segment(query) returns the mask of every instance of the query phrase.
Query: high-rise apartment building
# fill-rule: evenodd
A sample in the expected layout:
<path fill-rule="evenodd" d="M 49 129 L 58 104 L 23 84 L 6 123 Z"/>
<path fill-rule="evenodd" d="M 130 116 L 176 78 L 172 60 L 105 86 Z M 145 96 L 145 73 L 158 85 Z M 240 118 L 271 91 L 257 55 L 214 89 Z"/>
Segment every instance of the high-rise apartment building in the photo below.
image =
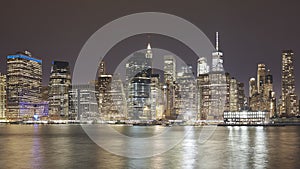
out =
<path fill-rule="evenodd" d="M 298 114 L 299 114 L 299 107 L 298 98 L 296 94 L 295 88 L 295 84 L 294 65 L 294 52 L 291 50 L 283 50 L 282 53 L 282 93 L 281 97 L 282 101 L 282 105 L 280 107 L 280 114 L 283 116 L 294 116 Z"/>
<path fill-rule="evenodd" d="M 270 116 L 271 117 L 275 115 L 276 108 L 276 102 L 275 93 L 273 90 L 273 77 L 270 70 L 266 69 L 266 65 L 264 64 L 258 64 L 257 73 L 257 79 L 253 78 L 250 79 L 249 84 L 249 105 L 251 110 L 254 111 L 264 111 L 269 112 Z"/>
<path fill-rule="evenodd" d="M 71 79 L 69 63 L 68 62 L 60 61 L 53 61 L 52 64 L 50 77 L 49 86 L 49 99 L 48 97 L 49 103 L 49 112 L 52 119 L 69 119 L 69 91 L 71 88 Z"/>
<path fill-rule="evenodd" d="M 36 109 L 34 104 L 40 103 L 41 99 L 42 75 L 42 60 L 32 57 L 31 53 L 27 51 L 23 52 L 19 52 L 13 55 L 8 55 L 7 58 L 7 109 L 8 107 L 7 117 L 13 119 L 25 118 L 25 119 L 33 117 L 33 115 L 39 113 Z"/>

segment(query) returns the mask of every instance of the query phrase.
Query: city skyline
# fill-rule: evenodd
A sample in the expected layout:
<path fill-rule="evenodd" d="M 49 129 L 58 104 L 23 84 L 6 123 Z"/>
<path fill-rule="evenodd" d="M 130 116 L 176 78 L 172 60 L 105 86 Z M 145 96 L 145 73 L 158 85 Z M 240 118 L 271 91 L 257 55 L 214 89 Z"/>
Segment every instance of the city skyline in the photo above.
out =
<path fill-rule="evenodd" d="M 136 1 L 129 3 L 116 4 L 112 2 L 92 2 L 85 4 L 87 8 L 81 8 L 81 1 L 74 1 L 72 6 L 67 6 L 66 1 L 60 1 L 59 5 L 54 2 L 31 5 L 32 1 L 23 2 L 5 1 L 1 6 L 3 14 L 0 16 L 3 24 L 8 26 L 1 27 L 1 36 L 0 43 L 3 44 L 0 49 L 1 62 L 0 63 L 0 72 L 5 74 L 5 56 L 11 53 L 26 49 L 33 52 L 33 55 L 40 57 L 43 61 L 43 76 L 47 77 L 50 73 L 51 62 L 54 60 L 68 61 L 72 70 L 77 56 L 82 46 L 93 32 L 111 20 L 127 14 L 148 10 L 155 10 L 169 13 L 177 15 L 186 19 L 193 23 L 206 33 L 210 40 L 214 41 L 214 32 L 219 31 L 222 38 L 222 42 L 221 47 L 225 54 L 224 69 L 245 84 L 248 84 L 249 77 L 254 77 L 257 64 L 262 63 L 266 64 L 272 70 L 274 81 L 274 89 L 277 93 L 277 98 L 281 90 L 281 50 L 286 49 L 292 49 L 295 53 L 295 72 L 297 72 L 298 55 L 299 49 L 298 43 L 299 26 L 295 22 L 297 15 L 297 10 L 292 10 L 297 6 L 296 2 L 281 4 L 277 2 L 254 2 L 232 3 L 212 1 L 203 3 L 194 1 L 183 5 L 177 2 L 170 2 L 166 1 L 162 2 L 155 1 L 147 2 L 140 2 Z M 112 63 L 107 63 L 108 67 L 108 72 L 112 72 L 115 63 L 135 51 L 143 48 L 150 41 L 153 48 L 157 47 L 167 49 L 184 58 L 189 62 L 193 61 L 195 57 L 191 51 L 181 43 L 173 39 L 162 36 L 153 35 L 149 38 L 145 35 L 140 35 L 125 40 L 116 45 L 107 55 L 106 58 L 111 58 Z M 7 6 L 17 10 L 28 7 L 32 9 L 21 15 L 17 13 L 11 13 Z M 168 8 L 169 4 L 187 9 L 183 11 L 179 10 L 173 11 Z M 296 93 L 300 96 L 299 85 L 299 74 L 296 73 Z M 75 11 L 75 15 L 66 14 L 65 9 Z M 112 6 L 119 10 L 108 11 L 104 8 Z M 43 78 L 43 85 L 48 84 L 48 78 Z M 57 12 L 57 15 L 49 16 L 52 10 Z M 208 10 L 213 7 L 217 10 L 213 13 Z M 85 24 L 85 28 L 77 27 L 78 24 Z M 94 6 L 98 6 L 101 10 L 96 9 Z M 43 18 L 48 19 L 46 24 Z M 92 19 L 82 20 L 87 17 Z M 16 26 L 22 23 L 22 27 Z M 245 92 L 248 96 L 247 87 Z M 223 16 L 222 13 L 229 13 Z M 64 18 L 59 17 L 60 13 Z M 140 4 L 136 5 L 131 6 L 131 4 Z M 133 9 L 128 11 L 125 9 Z M 161 4 L 158 6 L 154 4 Z M 106 13 L 110 15 L 103 15 Z"/>

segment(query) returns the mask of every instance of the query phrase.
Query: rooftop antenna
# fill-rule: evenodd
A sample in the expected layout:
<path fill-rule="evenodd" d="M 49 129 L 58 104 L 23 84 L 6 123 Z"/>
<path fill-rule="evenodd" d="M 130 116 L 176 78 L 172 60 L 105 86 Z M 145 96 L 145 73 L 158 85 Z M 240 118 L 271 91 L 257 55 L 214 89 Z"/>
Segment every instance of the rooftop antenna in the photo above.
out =
<path fill-rule="evenodd" d="M 216 32 L 216 50 L 219 51 L 219 34 L 220 33 Z"/>

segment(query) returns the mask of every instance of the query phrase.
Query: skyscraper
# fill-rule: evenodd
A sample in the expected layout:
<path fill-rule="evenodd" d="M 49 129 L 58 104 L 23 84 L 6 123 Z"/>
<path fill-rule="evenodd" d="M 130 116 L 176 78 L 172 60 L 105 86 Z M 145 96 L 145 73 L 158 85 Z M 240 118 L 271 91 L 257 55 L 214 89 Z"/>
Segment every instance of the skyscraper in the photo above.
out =
<path fill-rule="evenodd" d="M 176 62 L 175 58 L 171 55 L 165 55 L 164 58 L 164 79 L 165 83 L 173 83 L 176 79 Z"/>
<path fill-rule="evenodd" d="M 257 89 L 258 93 L 263 93 L 265 81 L 266 73 L 266 68 L 265 64 L 258 64 L 257 77 Z"/>
<path fill-rule="evenodd" d="M 215 47 L 216 49 L 217 50 L 212 53 L 212 71 L 216 72 L 220 72 L 224 71 L 223 64 L 223 52 L 220 50 L 219 45 L 219 34 L 220 33 L 216 32 L 216 45 Z"/>
<path fill-rule="evenodd" d="M 126 66 L 126 83 L 128 103 L 128 115 L 129 119 L 142 120 L 149 120 L 151 117 L 151 104 L 150 100 L 151 90 L 151 86 L 152 64 L 152 53 L 150 43 L 147 47 L 146 53 L 142 52 L 135 52 L 131 58 L 127 61 Z"/>
<path fill-rule="evenodd" d="M 174 104 L 176 111 L 176 115 L 179 119 L 186 120 L 194 120 L 198 117 L 197 112 L 197 90 L 196 81 L 192 71 L 192 66 L 182 66 L 180 71 L 177 74 L 176 82 L 175 99 L 175 104 Z"/>
<path fill-rule="evenodd" d="M 252 97 L 257 91 L 256 87 L 257 89 L 256 85 L 257 86 L 255 78 L 250 78 L 249 83 L 249 97 Z"/>
<path fill-rule="evenodd" d="M 163 86 L 164 94 L 164 110 L 165 108 L 164 114 L 167 119 L 175 117 L 173 116 L 175 115 L 173 110 L 175 102 L 175 87 L 174 83 L 176 80 L 176 62 L 175 58 L 171 55 L 168 55 L 164 56 L 164 88 Z"/>
<path fill-rule="evenodd" d="M 51 118 L 56 119 L 69 119 L 69 91 L 71 88 L 71 78 L 69 64 L 68 62 L 60 61 L 53 61 L 52 64 L 50 77 L 49 86 L 49 111 Z"/>
<path fill-rule="evenodd" d="M 298 98 L 295 91 L 295 83 L 294 66 L 293 61 L 294 63 L 294 52 L 291 50 L 283 50 L 282 53 L 282 94 L 281 98 L 282 100 L 282 104 L 280 110 L 280 114 L 283 116 L 294 116 L 299 113 Z"/>
<path fill-rule="evenodd" d="M 5 118 L 6 116 L 6 105 L 7 101 L 6 94 L 6 75 L 4 75 L 0 73 L 0 118 Z"/>
<path fill-rule="evenodd" d="M 197 82 L 199 94 L 198 95 L 199 100 L 198 101 L 199 105 L 198 106 L 198 110 L 201 119 L 216 120 L 221 120 L 223 116 L 223 112 L 230 110 L 230 81 L 229 74 L 226 74 L 223 67 L 223 53 L 219 47 L 219 34 L 220 33 L 216 32 L 216 44 L 215 46 L 216 50 L 212 52 L 212 65 L 210 71 L 206 64 L 206 60 L 202 58 L 198 62 L 198 77 Z M 200 61 L 200 66 L 199 64 Z"/>
<path fill-rule="evenodd" d="M 204 57 L 202 57 L 198 59 L 197 76 L 199 76 L 201 74 L 205 74 L 209 73 L 209 66 L 207 62 L 207 59 Z"/>
<path fill-rule="evenodd" d="M 36 112 L 34 104 L 41 101 L 42 74 L 42 60 L 38 59 L 32 57 L 31 53 L 27 51 L 23 52 L 19 52 L 13 55 L 8 55 L 7 58 L 7 106 L 8 110 L 7 117 L 12 119 L 19 118 L 31 118 Z"/>
<path fill-rule="evenodd" d="M 69 93 L 70 97 L 70 101 L 69 110 L 72 117 L 72 119 L 83 120 L 83 121 L 88 120 L 92 120 L 96 121 L 97 120 L 99 116 L 98 109 L 98 105 L 96 97 L 96 92 L 94 84 L 90 83 L 91 84 L 84 84 L 72 85 L 72 89 L 70 89 Z"/>
<path fill-rule="evenodd" d="M 266 69 L 266 65 L 264 64 L 258 64 L 257 71 L 257 80 L 254 79 L 256 78 L 251 78 L 249 82 L 249 105 L 251 110 L 254 111 L 265 111 L 270 113 L 270 117 L 274 116 L 276 110 L 274 106 L 276 106 L 276 102 L 275 93 L 273 90 L 273 77 L 270 70 Z"/>

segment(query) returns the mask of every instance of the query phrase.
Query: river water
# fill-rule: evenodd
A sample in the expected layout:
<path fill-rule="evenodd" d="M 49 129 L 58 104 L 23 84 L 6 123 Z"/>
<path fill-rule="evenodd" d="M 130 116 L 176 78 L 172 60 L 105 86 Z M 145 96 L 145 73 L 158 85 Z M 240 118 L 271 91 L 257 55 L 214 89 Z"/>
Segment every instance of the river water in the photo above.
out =
<path fill-rule="evenodd" d="M 173 136 L 180 136 L 188 128 L 181 126 L 166 127 L 158 126 L 118 126 L 112 127 L 117 131 L 129 137 L 138 138 L 150 138 L 168 129 L 169 136 L 162 139 L 154 137 L 154 142 L 155 146 L 167 150 L 152 156 L 143 158 L 133 158 L 124 156 L 114 152 L 104 147 L 99 146 L 94 142 L 80 125 L 0 125 L 0 168 L 7 169 L 49 169 L 60 168 L 82 169 L 105 168 L 196 168 L 235 168 L 239 169 L 246 168 L 300 168 L 300 127 L 293 126 L 277 127 L 217 127 L 207 141 L 204 142 L 198 141 L 203 127 L 193 127 L 189 128 L 189 133 L 174 146 L 169 149 L 165 148 L 172 143 Z M 135 151 L 141 151 L 149 149 L 149 145 L 143 144 L 123 142 L 123 141 L 105 138 L 106 146 L 116 147 L 127 152 L 135 146 L 138 147 Z"/>

